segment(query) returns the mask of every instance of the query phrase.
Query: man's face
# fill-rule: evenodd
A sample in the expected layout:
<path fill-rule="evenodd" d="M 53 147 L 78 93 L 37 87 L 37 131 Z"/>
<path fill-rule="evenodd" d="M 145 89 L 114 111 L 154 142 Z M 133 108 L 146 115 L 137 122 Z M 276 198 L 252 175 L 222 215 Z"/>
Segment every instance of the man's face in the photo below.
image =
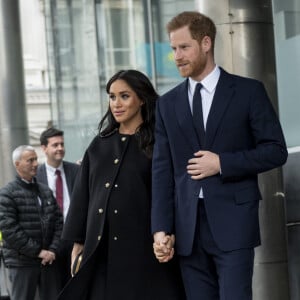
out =
<path fill-rule="evenodd" d="M 48 145 L 46 146 L 42 145 L 42 148 L 47 158 L 47 163 L 52 166 L 57 168 L 63 159 L 65 154 L 64 143 L 64 137 L 62 136 L 55 136 L 53 137 L 48 138 Z"/>
<path fill-rule="evenodd" d="M 37 171 L 38 162 L 37 159 L 37 155 L 35 151 L 24 151 L 20 159 L 17 161 L 15 163 L 16 170 L 20 177 L 28 181 L 31 181 L 34 176 L 36 175 Z"/>
<path fill-rule="evenodd" d="M 206 67 L 207 63 L 207 52 L 209 49 L 206 44 L 204 38 L 200 44 L 197 40 L 192 38 L 189 28 L 186 26 L 173 31 L 170 34 L 170 44 L 172 48 L 174 53 L 174 57 L 176 65 L 182 77 L 190 77 L 197 81 L 202 77 Z"/>

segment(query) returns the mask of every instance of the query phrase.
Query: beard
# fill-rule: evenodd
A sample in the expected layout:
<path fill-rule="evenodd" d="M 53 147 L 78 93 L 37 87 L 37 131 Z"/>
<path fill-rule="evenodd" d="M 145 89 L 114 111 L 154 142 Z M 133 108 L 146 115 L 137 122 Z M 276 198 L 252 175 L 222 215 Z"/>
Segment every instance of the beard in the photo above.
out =
<path fill-rule="evenodd" d="M 194 79 L 199 77 L 204 71 L 206 67 L 207 63 L 207 62 L 206 58 L 201 56 L 202 57 L 198 57 L 198 59 L 194 61 L 187 61 L 183 63 L 177 64 L 177 67 L 181 76 L 185 78 L 190 77 Z"/>

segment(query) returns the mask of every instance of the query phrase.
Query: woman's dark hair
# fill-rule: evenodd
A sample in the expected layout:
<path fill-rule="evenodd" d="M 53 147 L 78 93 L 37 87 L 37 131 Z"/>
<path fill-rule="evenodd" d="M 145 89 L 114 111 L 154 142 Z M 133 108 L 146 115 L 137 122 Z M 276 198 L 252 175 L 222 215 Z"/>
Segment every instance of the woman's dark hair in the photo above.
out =
<path fill-rule="evenodd" d="M 121 80 L 125 81 L 136 94 L 143 103 L 141 107 L 141 112 L 143 123 L 137 128 L 136 135 L 138 139 L 141 150 L 145 152 L 149 156 L 151 156 L 154 142 L 154 133 L 155 111 L 155 106 L 158 95 L 153 86 L 151 82 L 146 75 L 136 70 L 121 70 L 111 77 L 106 86 L 106 91 L 109 95 L 111 85 L 117 80 Z M 104 136 L 108 135 L 117 129 L 121 125 L 115 120 L 109 106 L 107 112 L 101 120 L 98 127 L 99 135 Z"/>

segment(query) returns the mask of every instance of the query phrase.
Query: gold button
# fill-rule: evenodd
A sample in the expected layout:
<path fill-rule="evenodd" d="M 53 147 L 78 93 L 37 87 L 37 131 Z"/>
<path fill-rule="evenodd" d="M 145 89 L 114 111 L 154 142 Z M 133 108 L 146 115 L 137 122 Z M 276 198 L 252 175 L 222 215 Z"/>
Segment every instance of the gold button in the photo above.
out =
<path fill-rule="evenodd" d="M 126 141 L 126 137 L 122 137 L 121 140 L 121 141 L 125 142 L 123 141 Z"/>
<path fill-rule="evenodd" d="M 100 215 L 101 214 L 103 213 L 103 209 L 101 207 L 99 210 Z"/>
<path fill-rule="evenodd" d="M 110 185 L 111 184 L 107 182 L 105 185 L 105 186 L 107 189 Z"/>
<path fill-rule="evenodd" d="M 120 159 L 115 159 L 114 162 L 114 164 L 118 164 L 119 160 Z"/>
<path fill-rule="evenodd" d="M 117 214 L 118 212 L 118 210 L 114 210 L 114 213 Z"/>
<path fill-rule="evenodd" d="M 114 240 L 116 241 L 118 239 L 115 235 Z"/>
<path fill-rule="evenodd" d="M 98 241 L 101 240 L 101 235 L 98 236 Z"/>

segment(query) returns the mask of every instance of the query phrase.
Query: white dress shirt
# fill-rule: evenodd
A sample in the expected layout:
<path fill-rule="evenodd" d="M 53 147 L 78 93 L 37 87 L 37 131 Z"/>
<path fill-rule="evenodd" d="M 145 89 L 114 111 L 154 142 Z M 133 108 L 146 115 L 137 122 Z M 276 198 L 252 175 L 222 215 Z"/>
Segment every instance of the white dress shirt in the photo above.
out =
<path fill-rule="evenodd" d="M 53 167 L 46 163 L 45 162 L 47 176 L 48 184 L 49 188 L 52 190 L 54 197 L 56 197 L 56 175 L 55 173 L 56 169 L 60 170 L 63 184 L 63 214 L 64 220 L 65 220 L 70 204 L 70 197 L 67 186 L 65 173 L 62 164 L 57 168 L 53 168 Z"/>
<path fill-rule="evenodd" d="M 220 75 L 220 68 L 216 65 L 213 71 L 204 78 L 201 82 L 202 86 L 203 86 L 201 90 L 200 91 L 202 99 L 202 108 L 203 114 L 204 128 L 206 128 L 206 125 L 209 113 L 212 103 L 216 88 Z M 198 82 L 194 81 L 193 79 L 189 78 L 189 84 L 188 95 L 191 112 L 193 113 L 192 109 L 193 105 L 193 96 L 196 85 Z"/>
<path fill-rule="evenodd" d="M 206 76 L 201 82 L 202 86 L 203 86 L 201 90 L 200 91 L 202 99 L 202 107 L 203 117 L 204 127 L 206 130 L 206 125 L 208 117 L 213 100 L 213 99 L 218 81 L 220 76 L 220 68 L 216 65 L 213 71 Z M 193 98 L 194 92 L 197 82 L 191 78 L 189 78 L 188 98 L 191 111 L 193 114 Z M 204 197 L 202 188 L 201 187 L 199 194 L 199 198 L 203 198 Z"/>

